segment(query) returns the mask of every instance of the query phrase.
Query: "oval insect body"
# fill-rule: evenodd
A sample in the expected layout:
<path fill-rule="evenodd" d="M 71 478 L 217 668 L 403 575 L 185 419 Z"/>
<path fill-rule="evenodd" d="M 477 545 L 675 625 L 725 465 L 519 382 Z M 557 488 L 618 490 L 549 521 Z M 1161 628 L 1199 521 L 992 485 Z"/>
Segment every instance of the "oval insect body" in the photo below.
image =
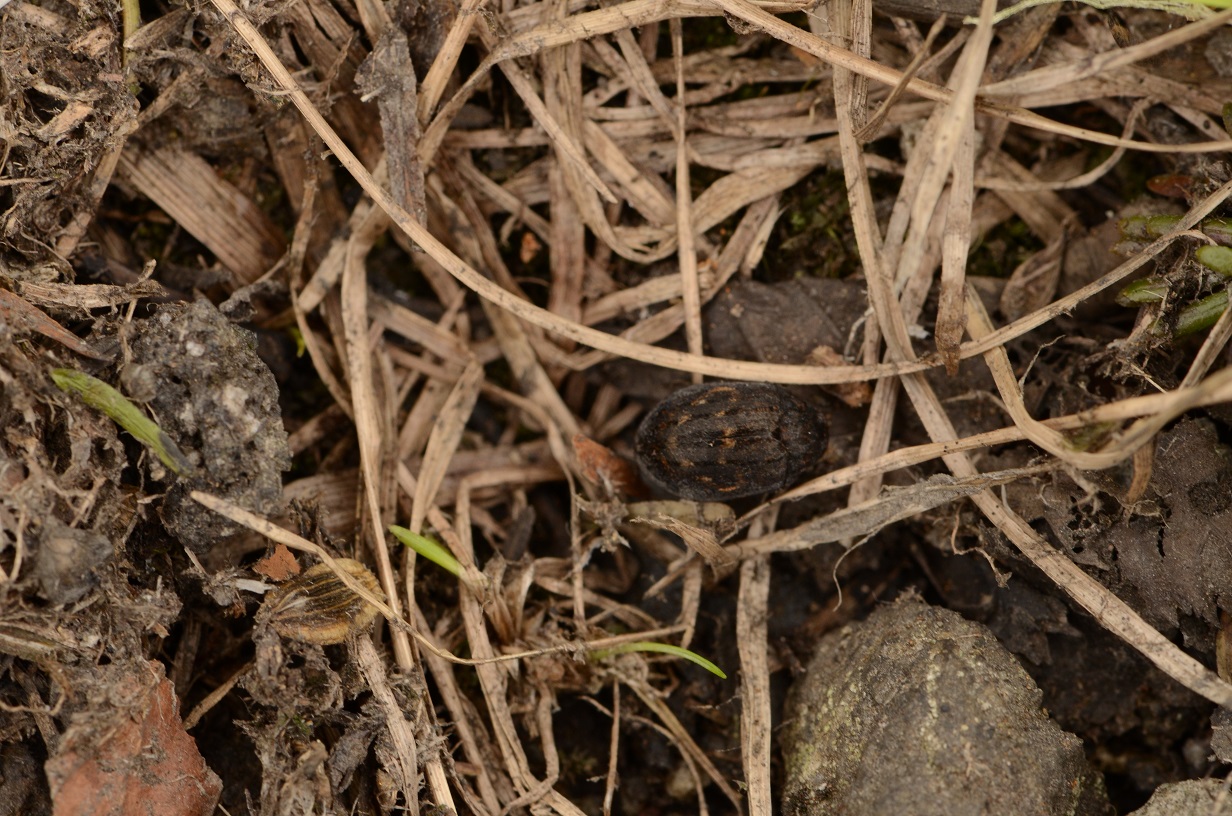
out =
<path fill-rule="evenodd" d="M 636 454 L 643 480 L 653 489 L 694 501 L 720 501 L 780 490 L 792 484 L 819 459 L 826 447 L 825 423 L 811 407 L 783 387 L 767 383 L 719 382 L 690 386 L 671 395 L 648 413 L 637 433 Z"/>

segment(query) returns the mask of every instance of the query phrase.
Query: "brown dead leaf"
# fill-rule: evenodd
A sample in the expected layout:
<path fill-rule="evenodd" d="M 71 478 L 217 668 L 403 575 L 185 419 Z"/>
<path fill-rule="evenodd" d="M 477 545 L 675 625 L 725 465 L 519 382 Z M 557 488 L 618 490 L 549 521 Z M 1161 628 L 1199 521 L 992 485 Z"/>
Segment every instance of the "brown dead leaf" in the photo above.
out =
<path fill-rule="evenodd" d="M 720 544 L 714 531 L 705 527 L 693 526 L 673 517 L 661 515 L 648 518 L 633 518 L 632 521 L 648 524 L 656 529 L 669 531 L 680 537 L 690 549 L 699 555 L 709 565 L 716 568 L 732 565 L 736 560 Z"/>
<path fill-rule="evenodd" d="M 581 434 L 575 434 L 572 443 L 582 469 L 582 475 L 589 481 L 598 485 L 609 484 L 616 493 L 638 496 L 644 495 L 645 489 L 633 465 L 603 445 Z"/>
<path fill-rule="evenodd" d="M 822 64 L 822 60 L 815 56 L 801 49 L 794 46 L 788 46 L 792 55 L 803 64 L 810 67 L 815 67 Z"/>
<path fill-rule="evenodd" d="M 253 567 L 254 571 L 276 582 L 281 582 L 300 573 L 301 569 L 294 556 L 286 546 L 280 543 L 275 545 L 274 549 L 258 561 Z"/>
<path fill-rule="evenodd" d="M 849 382 L 829 386 L 825 389 L 835 395 L 851 408 L 858 408 L 867 404 L 872 401 L 872 386 L 866 382 Z M 833 366 L 850 364 L 840 354 L 831 347 L 823 345 L 815 347 L 809 354 L 808 362 L 821 366 Z"/>
<path fill-rule="evenodd" d="M 234 274 L 233 288 L 256 281 L 277 262 L 285 250 L 283 234 L 271 217 L 244 191 L 220 176 L 201 155 L 174 147 L 142 150 L 130 144 L 120 158 L 119 172 L 133 187 L 160 207 L 181 227 L 216 255 L 220 263 Z"/>
<path fill-rule="evenodd" d="M 1146 185 L 1149 190 L 1155 194 L 1187 201 L 1192 198 L 1197 183 L 1194 177 L 1183 174 L 1167 174 L 1153 177 L 1147 180 Z"/>
<path fill-rule="evenodd" d="M 101 692 L 113 698 L 105 710 L 111 719 L 102 723 L 97 717 L 75 717 L 64 737 L 59 751 L 45 766 L 56 816 L 142 816 L 152 812 L 165 816 L 208 816 L 213 813 L 222 788 L 221 780 L 204 762 L 193 739 L 184 730 L 172 684 L 163 675 L 162 665 L 150 660 L 143 670 L 133 671 L 116 666 L 100 669 Z"/>
<path fill-rule="evenodd" d="M 527 231 L 523 235 L 521 240 L 519 258 L 523 264 L 528 264 L 534 261 L 539 255 L 543 248 L 542 242 L 537 238 L 533 232 Z"/>
<path fill-rule="evenodd" d="M 155 280 L 142 280 L 127 286 L 119 286 L 103 284 L 67 284 L 14 281 L 14 289 L 22 298 L 39 307 L 48 308 L 64 307 L 78 309 L 89 309 L 108 308 L 128 304 L 143 298 L 166 298 L 170 296 L 166 288 Z"/>
<path fill-rule="evenodd" d="M 79 354 L 97 360 L 109 360 L 110 358 L 95 351 L 82 340 L 21 297 L 0 287 L 0 319 L 21 330 L 35 331 Z"/>

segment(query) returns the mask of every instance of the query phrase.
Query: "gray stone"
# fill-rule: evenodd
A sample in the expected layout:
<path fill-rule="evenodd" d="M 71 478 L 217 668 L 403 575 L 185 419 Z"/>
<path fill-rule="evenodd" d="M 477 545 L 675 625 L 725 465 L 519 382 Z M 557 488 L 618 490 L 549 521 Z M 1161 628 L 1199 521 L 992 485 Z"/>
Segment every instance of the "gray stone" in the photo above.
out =
<path fill-rule="evenodd" d="M 1161 785 L 1143 807 L 1133 812 L 1130 816 L 1232 816 L 1232 794 L 1223 780 L 1215 779 L 1199 780 L 1191 780 Z"/>
<path fill-rule="evenodd" d="M 1064 731 L 1041 709 L 1041 694 L 1025 671 L 985 628 L 952 612 L 911 600 L 880 608 L 867 619 L 827 636 L 788 699 L 783 748 L 786 771 L 783 812 L 789 816 L 823 816 L 827 814 L 893 814 L 897 816 L 1092 815 L 1110 812 L 1101 776 L 1088 767 L 1080 739 Z"/>

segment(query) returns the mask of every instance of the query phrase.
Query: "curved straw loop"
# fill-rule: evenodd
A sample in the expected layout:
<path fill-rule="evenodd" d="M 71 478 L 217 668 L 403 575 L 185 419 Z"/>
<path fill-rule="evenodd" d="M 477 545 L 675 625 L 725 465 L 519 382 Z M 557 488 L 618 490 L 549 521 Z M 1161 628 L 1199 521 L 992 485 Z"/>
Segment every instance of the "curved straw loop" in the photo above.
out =
<path fill-rule="evenodd" d="M 1163 427 L 1182 414 L 1209 401 L 1209 394 L 1223 392 L 1232 382 L 1232 367 L 1213 374 L 1196 387 L 1161 395 L 1161 402 L 1153 413 L 1138 420 L 1103 449 L 1093 452 L 1078 450 L 1064 434 L 1031 416 L 1025 404 L 1022 389 L 1003 346 L 997 346 L 986 353 L 985 358 L 1009 414 L 1026 439 L 1069 465 L 1082 470 L 1100 470 L 1112 467 L 1131 457 L 1140 448 L 1152 440 Z M 991 322 L 978 296 L 968 289 L 966 299 L 967 329 L 973 338 L 981 339 L 992 332 Z"/>

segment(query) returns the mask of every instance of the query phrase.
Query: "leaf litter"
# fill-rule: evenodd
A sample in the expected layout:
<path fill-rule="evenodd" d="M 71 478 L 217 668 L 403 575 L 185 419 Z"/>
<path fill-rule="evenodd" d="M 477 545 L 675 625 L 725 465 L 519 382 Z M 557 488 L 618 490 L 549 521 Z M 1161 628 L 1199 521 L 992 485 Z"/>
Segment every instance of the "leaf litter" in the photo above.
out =
<path fill-rule="evenodd" d="M 726 0 L 615 3 L 397 4 L 308 2 L 261 8 L 167 6 L 125 41 L 113 10 L 89 2 L 11 3 L 0 22 L 5 83 L 0 288 L 0 703 L 0 812 L 93 813 L 159 797 L 158 778 L 189 779 L 194 795 L 166 800 L 166 813 L 432 812 L 773 812 L 783 780 L 775 731 L 786 679 L 826 633 L 911 590 L 985 624 L 1021 659 L 1061 726 L 1082 737 L 1118 808 L 1135 806 L 1160 784 L 1221 772 L 1221 721 L 1210 739 L 1211 703 L 1232 704 L 1227 674 L 1213 672 L 1227 619 L 1228 337 L 1232 322 L 1215 311 L 1190 340 L 1159 331 L 1221 286 L 1189 258 L 1220 239 L 1202 226 L 1226 212 L 1229 137 L 1221 122 L 1230 86 L 1210 54 L 1228 12 L 1185 26 L 1163 12 L 1035 8 L 999 23 L 946 28 L 872 11 Z M 700 376 L 786 383 L 828 415 L 832 441 L 809 482 L 729 509 L 645 499 L 631 463 L 633 432 L 645 409 Z M 79 370 L 115 388 L 199 470 L 177 474 L 103 414 L 53 386 L 55 370 Z M 437 539 L 458 565 L 458 578 L 390 544 L 389 525 Z M 1111 301 L 1120 286 L 1145 275 L 1169 281 L 1163 300 L 1134 310 Z M 1143 203 L 1177 215 L 1151 235 L 1117 233 Z M 733 680 L 641 650 L 648 641 L 706 656 Z M 308 576 L 337 580 L 319 606 L 297 602 Z M 1143 191 L 1144 176 L 1168 173 L 1169 204 Z M 384 624 L 351 627 L 375 608 Z"/>

